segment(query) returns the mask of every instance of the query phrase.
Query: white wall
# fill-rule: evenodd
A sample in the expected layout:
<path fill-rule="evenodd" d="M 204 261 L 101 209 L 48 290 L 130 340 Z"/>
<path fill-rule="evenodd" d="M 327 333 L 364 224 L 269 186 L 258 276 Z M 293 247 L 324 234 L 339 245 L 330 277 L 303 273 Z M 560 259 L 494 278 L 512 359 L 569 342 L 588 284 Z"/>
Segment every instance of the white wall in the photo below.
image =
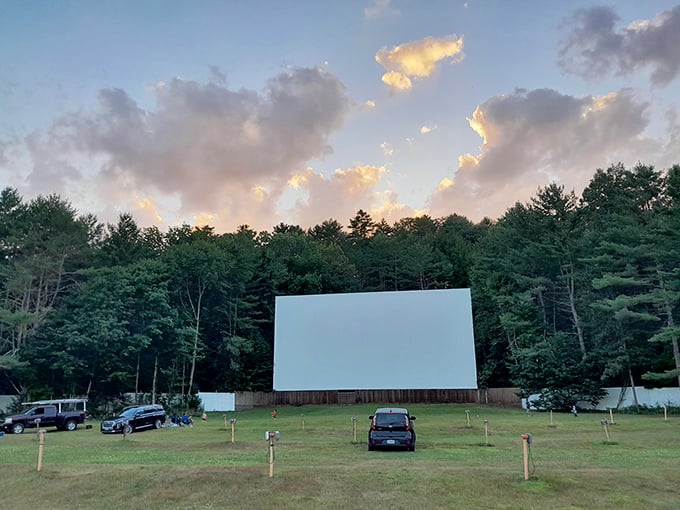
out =
<path fill-rule="evenodd" d="M 198 395 L 203 406 L 204 411 L 208 412 L 212 412 L 235 411 L 235 393 L 213 393 L 199 392 Z"/>
<path fill-rule="evenodd" d="M 680 406 L 680 388 L 661 388 L 647 389 L 643 387 L 635 387 L 638 404 L 651 407 L 676 406 Z M 614 409 L 621 409 L 635 406 L 634 405 L 633 393 L 630 387 L 623 389 L 619 387 L 606 388 L 607 393 L 597 406 L 592 406 L 587 402 L 578 402 L 577 405 L 580 409 L 601 410 Z M 526 409 L 527 405 L 527 399 L 522 399 L 522 407 Z M 528 401 L 538 398 L 538 395 L 532 395 Z M 619 400 L 621 396 L 623 390 L 623 398 L 619 406 Z"/>
<path fill-rule="evenodd" d="M 654 407 L 661 407 L 665 405 L 676 406 L 680 406 L 680 388 L 661 388 L 647 389 L 643 387 L 636 387 L 635 390 L 639 404 Z M 621 396 L 622 388 L 608 388 L 606 397 L 602 399 L 594 409 L 602 410 L 606 410 L 611 408 L 616 409 Z M 633 392 L 630 387 L 625 389 L 622 402 L 618 408 L 625 408 L 634 406 Z M 579 406 L 584 409 L 594 408 L 588 403 L 580 403 Z"/>
<path fill-rule="evenodd" d="M 477 389 L 477 380 L 470 289 L 447 289 L 442 290 L 359 293 L 294 296 L 280 296 L 276 298 L 274 362 L 274 390 L 282 391 L 401 389 Z"/>

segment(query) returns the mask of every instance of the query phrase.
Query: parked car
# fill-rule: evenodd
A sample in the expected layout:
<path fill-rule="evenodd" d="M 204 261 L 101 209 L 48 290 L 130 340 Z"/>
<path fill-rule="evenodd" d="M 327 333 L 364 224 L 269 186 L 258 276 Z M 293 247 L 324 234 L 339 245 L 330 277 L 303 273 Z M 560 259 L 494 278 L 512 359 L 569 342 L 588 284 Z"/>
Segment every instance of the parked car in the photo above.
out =
<path fill-rule="evenodd" d="M 57 402 L 57 404 L 50 404 L 38 405 L 27 410 L 22 413 L 6 416 L 3 423 L 0 425 L 0 429 L 8 433 L 19 434 L 23 433 L 26 428 L 47 427 L 55 427 L 59 430 L 64 430 L 71 431 L 76 430 L 78 425 L 83 423 L 87 415 L 85 411 L 67 411 L 63 410 L 60 401 L 44 401 L 47 402 Z"/>
<path fill-rule="evenodd" d="M 371 426 L 368 433 L 368 450 L 371 451 L 380 448 L 404 448 L 410 451 L 415 451 L 416 439 L 416 433 L 412 422 L 417 418 L 414 416 L 410 416 L 408 410 L 404 408 L 377 408 L 374 415 L 369 417 L 371 420 Z"/>
<path fill-rule="evenodd" d="M 130 406 L 123 409 L 117 417 L 102 421 L 100 427 L 101 433 L 122 433 L 129 434 L 135 431 L 153 428 L 158 429 L 164 426 L 166 419 L 166 414 L 164 408 L 160 405 L 140 405 L 138 406 Z"/>

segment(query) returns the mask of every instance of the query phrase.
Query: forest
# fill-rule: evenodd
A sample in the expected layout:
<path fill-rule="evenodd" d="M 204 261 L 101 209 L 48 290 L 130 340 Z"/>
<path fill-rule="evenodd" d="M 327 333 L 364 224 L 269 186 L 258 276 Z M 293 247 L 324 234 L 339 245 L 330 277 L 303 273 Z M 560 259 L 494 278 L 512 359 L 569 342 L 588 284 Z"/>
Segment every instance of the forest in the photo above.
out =
<path fill-rule="evenodd" d="M 176 394 L 187 400 L 198 391 L 268 391 L 272 389 L 275 296 L 309 294 L 471 288 L 479 387 L 518 387 L 521 395 L 540 394 L 544 404 L 556 409 L 570 406 L 575 400 L 597 401 L 607 386 L 678 386 L 680 376 L 680 165 L 662 171 L 640 164 L 630 169 L 618 164 L 597 171 L 579 197 L 555 183 L 539 189 L 527 203 L 517 203 L 501 217 L 474 223 L 461 216 L 404 218 L 393 224 L 375 220 L 361 209 L 344 225 L 333 218 L 308 229 L 282 223 L 260 233 L 245 225 L 230 233 L 216 233 L 212 227 L 176 226 L 162 232 L 156 226 L 140 228 L 131 214 L 121 214 L 116 224 L 102 224 L 94 215 L 80 213 L 58 194 L 26 200 L 13 187 L 0 191 L 0 393 L 35 399 L 86 395 L 94 402 L 109 402 L 125 393 Z"/>

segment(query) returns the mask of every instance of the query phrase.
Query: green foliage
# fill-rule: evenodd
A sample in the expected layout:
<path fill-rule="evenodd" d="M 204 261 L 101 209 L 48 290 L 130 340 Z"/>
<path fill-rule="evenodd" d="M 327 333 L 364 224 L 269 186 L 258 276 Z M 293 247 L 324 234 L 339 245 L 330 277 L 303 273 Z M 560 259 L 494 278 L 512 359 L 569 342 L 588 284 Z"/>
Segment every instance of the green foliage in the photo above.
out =
<path fill-rule="evenodd" d="M 346 227 L 332 218 L 308 229 L 281 223 L 268 232 L 257 232 L 243 224 L 234 233 L 217 234 L 212 227 L 176 226 L 163 233 L 157 227 L 140 228 L 131 214 L 123 213 L 115 224 L 101 225 L 93 215 L 78 215 L 69 203 L 54 195 L 26 201 L 11 187 L 0 191 L 0 392 L 26 392 L 47 397 L 85 394 L 105 402 L 131 391 L 148 394 L 179 393 L 186 400 L 198 391 L 271 390 L 272 377 L 275 297 L 280 295 L 413 290 L 470 287 L 472 291 L 478 380 L 481 386 L 518 386 L 523 394 L 539 393 L 549 407 L 564 408 L 573 400 L 597 400 L 601 386 L 640 384 L 680 384 L 680 165 L 661 173 L 644 164 L 628 169 L 619 164 L 596 172 L 580 198 L 554 183 L 538 190 L 530 201 L 514 205 L 501 218 L 473 223 L 461 216 L 404 218 L 391 224 L 360 209 Z"/>

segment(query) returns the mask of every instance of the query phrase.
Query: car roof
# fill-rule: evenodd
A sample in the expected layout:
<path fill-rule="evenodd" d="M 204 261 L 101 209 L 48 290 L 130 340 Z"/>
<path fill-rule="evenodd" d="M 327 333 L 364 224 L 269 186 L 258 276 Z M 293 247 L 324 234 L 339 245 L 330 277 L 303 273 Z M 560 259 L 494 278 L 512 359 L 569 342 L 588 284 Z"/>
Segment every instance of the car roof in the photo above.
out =
<path fill-rule="evenodd" d="M 377 408 L 375 412 L 375 414 L 391 413 L 399 414 L 409 414 L 407 409 L 398 407 L 393 407 L 391 408 Z"/>

